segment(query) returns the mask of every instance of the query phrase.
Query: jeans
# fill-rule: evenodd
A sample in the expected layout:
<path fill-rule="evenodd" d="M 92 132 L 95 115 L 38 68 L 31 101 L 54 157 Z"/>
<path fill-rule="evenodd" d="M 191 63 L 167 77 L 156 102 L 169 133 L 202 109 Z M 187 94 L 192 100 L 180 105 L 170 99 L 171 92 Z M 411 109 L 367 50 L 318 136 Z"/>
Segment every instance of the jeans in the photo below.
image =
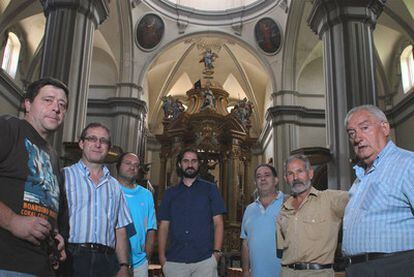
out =
<path fill-rule="evenodd" d="M 84 277 L 89 277 L 114 276 L 118 272 L 119 268 L 115 252 L 111 254 L 94 251 L 87 249 L 71 245 L 69 245 L 67 249 L 68 258 L 63 267 L 61 271 L 63 276 Z"/>

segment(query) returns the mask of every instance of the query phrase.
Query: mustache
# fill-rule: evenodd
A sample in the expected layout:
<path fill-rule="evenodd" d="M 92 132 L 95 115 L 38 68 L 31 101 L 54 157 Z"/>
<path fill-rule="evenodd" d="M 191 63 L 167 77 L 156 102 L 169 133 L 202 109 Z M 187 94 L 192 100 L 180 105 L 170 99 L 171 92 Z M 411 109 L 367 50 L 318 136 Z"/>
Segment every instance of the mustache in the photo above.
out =
<path fill-rule="evenodd" d="M 190 170 L 196 170 L 192 167 L 189 167 L 185 169 L 185 171 Z"/>
<path fill-rule="evenodd" d="M 300 184 L 305 185 L 305 183 L 303 181 L 299 180 L 294 180 L 292 183 L 293 186 L 296 185 Z"/>

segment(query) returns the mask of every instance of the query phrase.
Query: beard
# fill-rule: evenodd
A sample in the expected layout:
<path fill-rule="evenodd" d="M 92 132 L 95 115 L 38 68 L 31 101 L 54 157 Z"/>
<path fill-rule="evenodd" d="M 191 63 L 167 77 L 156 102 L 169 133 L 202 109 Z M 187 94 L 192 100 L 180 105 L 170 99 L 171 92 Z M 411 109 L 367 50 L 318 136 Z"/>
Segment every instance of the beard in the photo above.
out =
<path fill-rule="evenodd" d="M 198 175 L 199 171 L 197 168 L 197 170 L 191 167 L 188 168 L 184 170 L 181 169 L 183 177 L 188 178 L 194 178 Z"/>
<path fill-rule="evenodd" d="M 311 186 L 311 181 L 309 180 L 306 182 L 305 182 L 301 180 L 294 180 L 291 184 L 291 195 L 295 197 L 299 195 L 308 190 Z M 298 186 L 301 185 L 303 186 Z"/>

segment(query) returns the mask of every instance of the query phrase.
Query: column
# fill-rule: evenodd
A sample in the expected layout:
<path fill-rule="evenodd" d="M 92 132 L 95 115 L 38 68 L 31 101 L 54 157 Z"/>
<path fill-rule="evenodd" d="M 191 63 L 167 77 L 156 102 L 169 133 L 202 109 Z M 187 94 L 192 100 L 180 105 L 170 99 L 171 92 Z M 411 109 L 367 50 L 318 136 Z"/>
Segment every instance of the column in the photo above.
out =
<path fill-rule="evenodd" d="M 307 22 L 313 31 L 322 39 L 324 47 L 324 63 L 326 86 L 326 104 L 327 142 L 333 158 L 328 165 L 328 188 L 348 190 L 352 181 L 349 144 L 344 124 L 344 120 L 348 110 L 355 106 L 363 104 L 376 104 L 374 56 L 372 31 L 375 27 L 376 21 L 382 10 L 386 0 L 367 0 L 347 1 L 325 0 L 315 0 Z"/>
<path fill-rule="evenodd" d="M 93 36 L 95 29 L 109 16 L 109 7 L 108 0 L 43 0 L 42 3 L 46 19 L 46 25 L 40 76 L 50 76 L 61 80 L 67 84 L 70 90 L 69 99 L 69 108 L 67 112 L 64 126 L 60 141 L 76 141 L 85 125 L 86 119 L 88 92 L 93 42 Z"/>
<path fill-rule="evenodd" d="M 158 187 L 159 189 L 158 195 L 158 199 L 156 199 L 157 203 L 159 204 L 162 199 L 164 192 L 166 189 L 167 180 L 166 179 L 167 162 L 168 158 L 166 153 L 162 150 L 161 149 L 160 158 L 160 175 Z"/>

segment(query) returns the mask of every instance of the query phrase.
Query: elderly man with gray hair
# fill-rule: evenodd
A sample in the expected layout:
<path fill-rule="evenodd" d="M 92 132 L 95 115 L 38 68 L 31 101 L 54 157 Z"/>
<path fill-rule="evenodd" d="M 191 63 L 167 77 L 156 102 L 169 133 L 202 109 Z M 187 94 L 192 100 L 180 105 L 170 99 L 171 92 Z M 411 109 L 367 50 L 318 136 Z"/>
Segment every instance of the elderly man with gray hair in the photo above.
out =
<path fill-rule="evenodd" d="M 356 178 L 350 190 L 350 201 L 346 208 L 344 218 L 342 251 L 348 258 L 347 276 L 355 277 L 408 276 L 414 276 L 414 213 L 414 153 L 397 147 L 389 138 L 390 132 L 390 125 L 385 115 L 378 107 L 370 105 L 356 107 L 349 111 L 345 120 L 345 124 L 349 139 L 357 158 L 357 163 L 354 167 Z"/>
<path fill-rule="evenodd" d="M 338 235 L 344 212 L 345 207 L 348 201 L 348 195 L 347 191 L 331 190 L 320 191 L 311 186 L 311 182 L 314 173 L 309 160 L 305 155 L 295 155 L 288 158 L 285 163 L 285 180 L 291 187 L 291 195 L 282 206 L 277 222 L 277 239 L 278 255 L 282 257 L 282 264 L 281 277 L 334 276 L 333 266 L 335 249 L 337 245 Z"/>

